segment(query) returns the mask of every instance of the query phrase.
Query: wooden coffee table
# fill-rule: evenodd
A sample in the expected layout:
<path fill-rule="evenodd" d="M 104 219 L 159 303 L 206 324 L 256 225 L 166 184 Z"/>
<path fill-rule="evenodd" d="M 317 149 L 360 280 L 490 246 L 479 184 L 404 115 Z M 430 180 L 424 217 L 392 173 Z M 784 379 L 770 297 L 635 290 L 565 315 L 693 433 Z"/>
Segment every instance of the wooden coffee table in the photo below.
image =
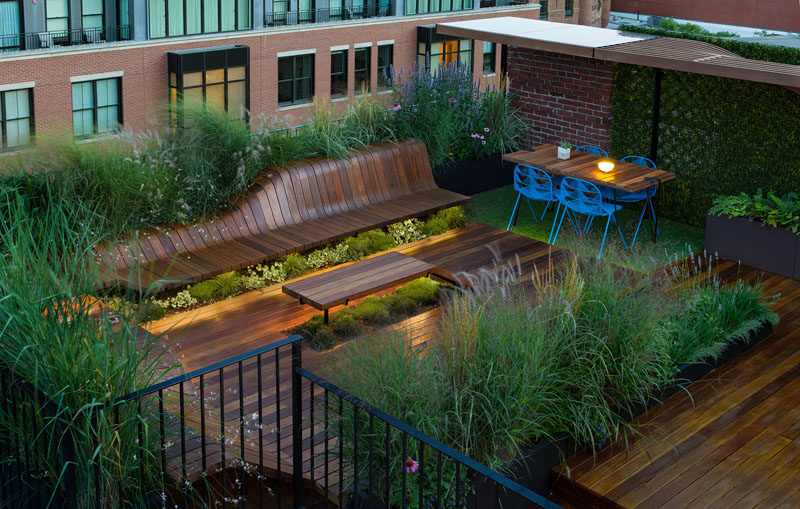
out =
<path fill-rule="evenodd" d="M 431 264 L 397 252 L 389 252 L 381 255 L 338 268 L 282 286 L 283 292 L 299 300 L 301 304 L 308 304 L 324 312 L 324 323 L 328 323 L 328 310 L 337 305 L 346 304 L 350 301 L 419 277 L 435 274 L 441 278 L 449 280 L 451 276 L 441 269 Z"/>

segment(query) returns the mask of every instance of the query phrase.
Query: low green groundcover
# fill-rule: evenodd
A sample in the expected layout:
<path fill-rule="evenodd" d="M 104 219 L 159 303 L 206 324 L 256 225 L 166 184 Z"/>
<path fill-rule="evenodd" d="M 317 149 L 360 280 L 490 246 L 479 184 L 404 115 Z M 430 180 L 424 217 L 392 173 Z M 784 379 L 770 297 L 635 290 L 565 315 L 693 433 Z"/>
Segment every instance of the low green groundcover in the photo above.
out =
<path fill-rule="evenodd" d="M 425 307 L 438 304 L 440 296 L 440 284 L 425 276 L 400 287 L 393 293 L 378 297 L 373 296 L 367 297 L 354 307 L 341 309 L 330 316 L 329 324 L 323 324 L 323 314 L 317 314 L 292 331 L 299 334 L 314 348 L 320 350 L 329 349 L 346 339 L 363 334 L 374 327 L 388 324 L 415 314 Z"/>

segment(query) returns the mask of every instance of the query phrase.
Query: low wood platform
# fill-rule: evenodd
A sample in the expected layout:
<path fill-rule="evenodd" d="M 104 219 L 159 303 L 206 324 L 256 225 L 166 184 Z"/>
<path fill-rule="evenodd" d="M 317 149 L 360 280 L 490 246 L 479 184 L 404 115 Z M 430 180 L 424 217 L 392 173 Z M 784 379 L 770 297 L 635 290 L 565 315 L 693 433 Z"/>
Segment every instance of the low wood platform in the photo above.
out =
<path fill-rule="evenodd" d="M 554 470 L 554 494 L 581 507 L 630 507 L 653 508 L 714 507 L 724 508 L 773 507 L 800 508 L 800 346 L 800 282 L 769 274 L 764 277 L 765 294 L 778 296 L 775 309 L 782 319 L 772 336 L 688 387 L 688 392 L 679 392 L 634 421 L 638 434 L 629 434 L 627 443 L 613 443 L 594 455 L 589 451 L 579 454 Z M 753 281 L 762 275 L 759 271 L 725 261 L 718 269 L 729 280 Z"/>
<path fill-rule="evenodd" d="M 346 305 L 349 301 L 375 293 L 381 290 L 393 287 L 408 281 L 435 273 L 447 278 L 446 272 L 431 264 L 396 251 L 390 252 L 312 276 L 284 285 L 281 290 L 286 294 L 299 300 L 300 304 L 307 304 L 324 312 L 324 323 L 328 323 L 328 309 L 338 305 Z"/>

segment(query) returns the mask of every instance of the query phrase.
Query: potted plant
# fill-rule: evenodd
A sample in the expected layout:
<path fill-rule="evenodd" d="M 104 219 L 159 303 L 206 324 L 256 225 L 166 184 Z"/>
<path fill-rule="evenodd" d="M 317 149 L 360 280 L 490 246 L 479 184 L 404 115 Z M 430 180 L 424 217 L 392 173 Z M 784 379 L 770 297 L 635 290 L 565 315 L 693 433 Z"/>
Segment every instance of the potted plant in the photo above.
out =
<path fill-rule="evenodd" d="M 574 147 L 570 143 L 566 141 L 562 141 L 558 149 L 558 159 L 566 160 L 570 158 L 571 150 Z"/>

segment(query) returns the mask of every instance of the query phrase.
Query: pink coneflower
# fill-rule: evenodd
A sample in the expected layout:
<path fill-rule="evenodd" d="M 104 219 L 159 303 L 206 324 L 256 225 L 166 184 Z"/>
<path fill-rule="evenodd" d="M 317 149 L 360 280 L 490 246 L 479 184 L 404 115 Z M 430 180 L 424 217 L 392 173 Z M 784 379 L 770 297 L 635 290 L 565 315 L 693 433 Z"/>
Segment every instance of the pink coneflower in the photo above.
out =
<path fill-rule="evenodd" d="M 491 131 L 490 130 L 488 127 L 484 127 L 484 131 L 487 133 Z"/>
<path fill-rule="evenodd" d="M 398 112 L 401 108 L 401 105 L 396 103 L 396 104 L 393 105 L 391 109 L 396 112 L 397 110 Z"/>
<path fill-rule="evenodd" d="M 481 142 L 484 146 L 486 143 L 485 139 L 484 141 L 481 141 Z"/>
<path fill-rule="evenodd" d="M 409 458 L 409 459 L 405 460 L 404 464 L 405 472 L 408 473 L 415 473 L 419 466 L 418 462 L 414 460 Z"/>
<path fill-rule="evenodd" d="M 453 97 L 449 98 L 448 100 L 451 104 L 455 104 L 457 103 L 457 99 Z"/>

